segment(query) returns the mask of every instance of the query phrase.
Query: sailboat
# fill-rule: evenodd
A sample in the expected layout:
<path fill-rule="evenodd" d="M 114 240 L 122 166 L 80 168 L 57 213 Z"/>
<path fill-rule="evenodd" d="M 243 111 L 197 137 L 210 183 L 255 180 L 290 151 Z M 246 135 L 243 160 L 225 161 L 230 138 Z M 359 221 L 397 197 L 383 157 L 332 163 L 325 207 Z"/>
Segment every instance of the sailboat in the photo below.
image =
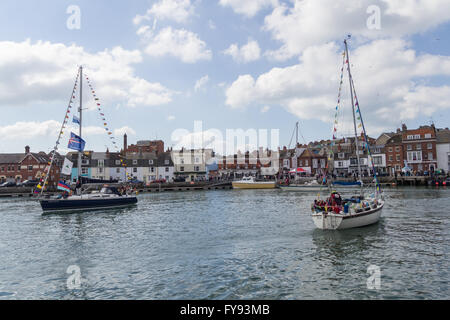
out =
<path fill-rule="evenodd" d="M 338 106 L 336 106 L 336 117 L 340 102 L 343 79 L 343 70 L 346 63 L 350 85 L 350 92 L 353 115 L 354 138 L 356 149 L 356 154 L 358 165 L 358 181 L 360 193 L 344 200 L 339 193 L 332 190 L 330 196 L 325 200 L 320 200 L 320 194 L 311 206 L 313 222 L 317 228 L 327 230 L 345 229 L 370 225 L 378 222 L 380 218 L 382 209 L 385 203 L 380 188 L 375 169 L 372 161 L 372 167 L 374 175 L 375 189 L 373 195 L 365 196 L 363 188 L 358 135 L 356 120 L 356 112 L 360 121 L 359 127 L 362 128 L 364 146 L 368 149 L 368 156 L 371 157 L 370 148 L 364 124 L 351 73 L 348 47 L 347 40 L 344 40 L 345 48 L 343 55 L 343 65 L 341 71 L 340 85 L 338 99 Z M 335 141 L 336 124 L 337 122 L 335 119 L 335 126 L 333 134 L 333 141 Z M 331 149 L 329 160 L 333 159 Z"/>
<path fill-rule="evenodd" d="M 81 172 L 82 154 L 85 142 L 82 138 L 82 129 L 83 73 L 83 67 L 80 66 L 72 93 L 70 101 L 54 150 L 53 155 L 49 164 L 46 175 L 42 183 L 39 184 L 37 188 L 40 192 L 40 197 L 39 201 L 44 213 L 55 212 L 90 210 L 113 208 L 117 208 L 137 204 L 137 197 L 126 193 L 122 193 L 115 187 L 104 185 L 100 192 L 83 194 L 81 189 L 82 185 Z M 58 188 L 66 191 L 63 196 L 48 199 L 43 197 L 43 193 L 48 179 L 51 168 L 54 162 L 56 152 L 66 123 L 69 116 L 72 101 L 75 97 L 78 78 L 80 82 L 79 93 L 80 106 L 79 104 L 79 117 L 74 118 L 79 125 L 79 135 L 71 133 L 68 148 L 78 150 L 78 175 L 77 188 L 78 194 L 70 195 L 71 191 L 69 186 L 63 182 L 58 182 Z"/>

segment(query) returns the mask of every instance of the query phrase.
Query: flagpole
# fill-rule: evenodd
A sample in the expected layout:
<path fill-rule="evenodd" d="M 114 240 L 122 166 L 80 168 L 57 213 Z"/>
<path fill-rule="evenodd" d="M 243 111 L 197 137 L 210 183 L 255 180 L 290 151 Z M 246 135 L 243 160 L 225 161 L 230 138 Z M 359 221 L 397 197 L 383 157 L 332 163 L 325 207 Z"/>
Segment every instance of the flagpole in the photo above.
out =
<path fill-rule="evenodd" d="M 82 131 L 82 96 L 83 76 L 83 68 L 84 67 L 80 66 L 80 95 L 79 120 L 79 129 L 80 145 L 81 147 Z M 82 153 L 80 149 L 78 152 L 78 178 L 81 186 L 81 169 Z"/>

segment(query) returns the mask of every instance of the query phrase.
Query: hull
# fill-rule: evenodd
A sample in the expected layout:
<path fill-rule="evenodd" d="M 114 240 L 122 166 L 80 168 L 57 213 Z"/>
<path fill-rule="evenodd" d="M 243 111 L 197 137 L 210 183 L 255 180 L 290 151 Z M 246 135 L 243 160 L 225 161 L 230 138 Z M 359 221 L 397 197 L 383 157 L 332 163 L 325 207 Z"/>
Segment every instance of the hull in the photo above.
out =
<path fill-rule="evenodd" d="M 381 216 L 381 211 L 384 205 L 383 201 L 377 208 L 366 211 L 360 213 L 350 214 L 320 213 L 316 213 L 311 216 L 317 228 L 325 230 L 340 230 L 359 227 L 367 226 L 378 222 Z"/>
<path fill-rule="evenodd" d="M 256 182 L 250 183 L 242 182 L 232 182 L 232 185 L 234 189 L 274 189 L 275 187 L 275 182 Z"/>
<path fill-rule="evenodd" d="M 286 191 L 314 191 L 327 188 L 327 186 L 315 185 L 291 185 L 287 186 L 280 186 L 280 189 Z"/>
<path fill-rule="evenodd" d="M 40 200 L 41 207 L 44 213 L 55 212 L 73 211 L 88 210 L 93 210 L 124 207 L 136 204 L 138 199 L 135 197 L 118 197 L 114 198 L 103 199 L 99 198 L 95 199 L 75 199 L 73 200 L 69 199 L 47 200 Z"/>

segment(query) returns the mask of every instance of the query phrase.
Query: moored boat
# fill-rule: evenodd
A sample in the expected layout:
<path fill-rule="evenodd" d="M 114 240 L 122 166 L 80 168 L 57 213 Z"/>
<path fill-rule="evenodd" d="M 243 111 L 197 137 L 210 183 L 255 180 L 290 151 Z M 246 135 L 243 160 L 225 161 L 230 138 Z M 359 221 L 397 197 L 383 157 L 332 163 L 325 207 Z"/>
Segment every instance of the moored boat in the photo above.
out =
<path fill-rule="evenodd" d="M 363 143 L 363 148 L 367 149 L 368 157 L 371 158 L 371 154 L 367 136 L 350 69 L 349 56 L 347 42 L 345 39 L 345 50 L 343 54 L 343 65 L 341 69 L 341 73 L 339 91 L 333 133 L 333 141 L 336 141 L 336 131 L 337 117 L 340 103 L 343 80 L 343 74 L 344 66 L 347 65 L 350 86 L 350 93 L 352 108 L 356 159 L 358 167 L 358 181 L 349 183 L 347 182 L 335 182 L 334 185 L 343 185 L 346 187 L 351 187 L 355 186 L 360 188 L 359 195 L 343 200 L 338 192 L 333 191 L 326 200 L 320 200 L 320 193 L 318 197 L 311 206 L 312 214 L 312 219 L 316 227 L 320 229 L 330 230 L 345 229 L 365 226 L 373 224 L 378 222 L 381 216 L 381 211 L 384 205 L 384 200 L 380 188 L 375 168 L 372 161 L 372 170 L 374 175 L 375 191 L 373 195 L 365 197 L 363 188 L 361 166 L 359 144 L 359 136 Z M 359 120 L 358 128 L 362 129 L 361 134 L 358 133 L 356 120 Z M 329 160 L 332 160 L 333 151 L 331 149 Z"/>
<path fill-rule="evenodd" d="M 231 182 L 234 189 L 273 189 L 277 186 L 275 181 L 257 181 L 252 177 L 245 177 L 240 180 Z"/>

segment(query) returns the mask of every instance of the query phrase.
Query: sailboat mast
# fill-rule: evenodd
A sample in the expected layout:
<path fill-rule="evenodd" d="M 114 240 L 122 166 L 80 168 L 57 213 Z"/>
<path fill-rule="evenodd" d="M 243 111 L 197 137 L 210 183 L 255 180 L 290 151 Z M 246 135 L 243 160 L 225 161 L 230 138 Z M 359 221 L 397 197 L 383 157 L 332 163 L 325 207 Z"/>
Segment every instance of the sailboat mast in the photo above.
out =
<path fill-rule="evenodd" d="M 82 98 L 83 78 L 83 68 L 84 67 L 80 66 L 80 98 L 79 117 L 80 122 L 79 127 L 79 137 L 82 138 Z M 80 151 L 78 151 L 78 176 L 81 184 L 81 168 L 82 156 L 82 152 Z"/>
<path fill-rule="evenodd" d="M 352 77 L 350 69 L 350 65 L 348 49 L 347 41 L 345 40 L 344 39 L 345 48 L 347 59 L 348 74 L 349 76 L 350 89 L 351 99 L 353 119 L 354 125 L 355 141 L 356 149 L 356 153 L 358 165 L 358 171 L 359 181 L 362 182 L 362 178 L 360 159 L 359 152 L 358 137 L 356 124 L 356 120 L 354 104 L 353 90 L 352 81 Z M 361 184 L 361 189 L 360 193 L 362 197 L 362 183 Z"/>
<path fill-rule="evenodd" d="M 296 147 L 294 148 L 297 148 L 298 144 L 298 136 L 299 122 L 296 122 Z"/>

